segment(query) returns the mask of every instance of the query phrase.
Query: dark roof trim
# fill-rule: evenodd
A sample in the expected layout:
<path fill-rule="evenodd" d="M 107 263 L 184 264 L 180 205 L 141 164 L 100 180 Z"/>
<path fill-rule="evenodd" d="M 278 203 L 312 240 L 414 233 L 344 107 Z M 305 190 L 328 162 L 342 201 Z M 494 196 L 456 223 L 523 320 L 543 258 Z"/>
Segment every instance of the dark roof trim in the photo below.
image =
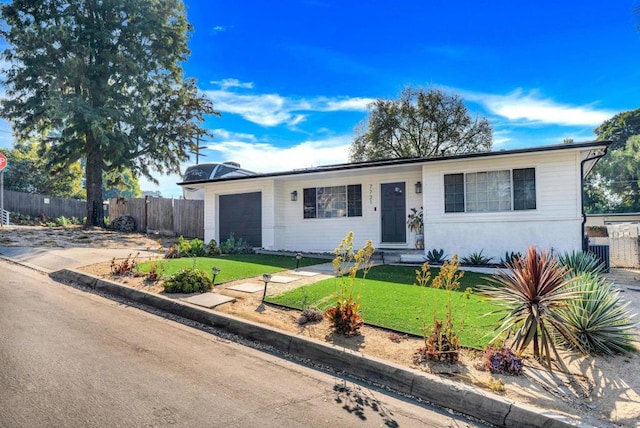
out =
<path fill-rule="evenodd" d="M 290 176 L 336 171 L 379 167 L 384 166 L 404 165 L 426 163 L 475 158 L 503 156 L 508 155 L 543 152 L 573 149 L 586 149 L 603 146 L 608 146 L 613 142 L 608 140 L 563 144 L 520 149 L 516 149 L 463 154 L 440 157 L 428 158 L 406 158 L 385 160 L 348 163 L 314 167 L 296 170 L 261 174 L 243 177 L 234 177 L 219 179 L 209 179 L 197 181 L 182 182 L 176 183 L 179 185 L 189 185 L 213 182 L 222 182 L 244 180 L 251 180 L 264 178 Z"/>

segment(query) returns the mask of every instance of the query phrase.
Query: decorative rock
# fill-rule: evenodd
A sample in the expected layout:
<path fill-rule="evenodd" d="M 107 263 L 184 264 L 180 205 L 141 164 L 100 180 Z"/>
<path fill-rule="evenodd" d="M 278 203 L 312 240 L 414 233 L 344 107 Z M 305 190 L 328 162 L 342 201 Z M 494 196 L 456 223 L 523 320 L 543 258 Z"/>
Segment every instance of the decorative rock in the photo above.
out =
<path fill-rule="evenodd" d="M 112 221 L 110 224 L 110 228 L 114 230 L 125 232 L 134 232 L 136 229 L 136 223 L 134 218 L 130 216 L 120 216 Z"/>

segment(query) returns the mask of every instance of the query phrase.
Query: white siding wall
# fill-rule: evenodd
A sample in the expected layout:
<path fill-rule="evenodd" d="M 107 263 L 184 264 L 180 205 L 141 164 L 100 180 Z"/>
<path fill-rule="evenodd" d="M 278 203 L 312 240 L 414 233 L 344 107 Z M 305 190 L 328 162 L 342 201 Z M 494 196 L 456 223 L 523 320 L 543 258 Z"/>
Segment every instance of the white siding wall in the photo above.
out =
<path fill-rule="evenodd" d="M 535 245 L 541 248 L 558 252 L 581 249 L 580 153 L 572 151 L 555 151 L 535 154 L 517 155 L 488 159 L 468 159 L 448 162 L 424 164 L 423 171 L 424 192 L 426 201 L 425 218 L 425 249 L 442 248 L 448 254 L 458 253 L 461 257 L 483 250 L 484 255 L 495 258 L 496 263 L 508 251 L 524 252 L 528 246 Z M 534 167 L 536 171 L 536 210 L 481 213 L 444 213 L 444 175 L 451 173 L 465 173 Z"/>
<path fill-rule="evenodd" d="M 447 254 L 458 253 L 461 257 L 482 250 L 485 255 L 499 260 L 506 251 L 523 252 L 531 245 L 560 252 L 581 249 L 581 220 L 580 169 L 581 154 L 577 151 L 568 150 L 534 153 L 515 154 L 488 158 L 471 158 L 439 162 L 343 171 L 213 183 L 205 185 L 205 240 L 219 239 L 217 217 L 219 195 L 261 191 L 262 195 L 262 209 L 263 245 L 264 249 L 315 252 L 332 252 L 349 231 L 354 231 L 356 247 L 361 248 L 369 238 L 377 249 L 381 247 L 380 188 L 382 183 L 405 182 L 407 215 L 410 208 L 424 206 L 425 218 L 425 250 L 443 248 Z M 481 213 L 444 213 L 444 174 L 465 173 L 532 167 L 536 172 L 536 210 Z M 303 192 L 304 188 L 362 184 L 363 216 L 328 219 L 303 219 Z M 384 248 L 413 249 L 415 241 L 415 235 L 407 231 L 407 242 Z M 423 181 L 423 194 L 415 194 L 416 181 Z M 298 198 L 295 202 L 290 200 L 290 193 L 297 190 Z"/>
<path fill-rule="evenodd" d="M 377 170 L 375 174 L 360 172 L 350 177 L 341 176 L 308 178 L 301 176 L 299 181 L 284 183 L 283 192 L 287 196 L 294 190 L 298 192 L 298 200 L 294 202 L 287 200 L 284 204 L 284 215 L 286 219 L 282 247 L 273 248 L 278 249 L 323 252 L 332 252 L 349 231 L 353 231 L 355 238 L 354 246 L 361 248 L 367 240 L 372 240 L 374 247 L 380 248 L 381 244 L 380 197 L 380 187 L 382 183 L 405 182 L 407 201 L 407 209 L 421 206 L 421 195 L 415 194 L 414 185 L 420 178 L 419 167 L 414 167 L 413 171 Z M 362 184 L 362 217 L 349 217 L 325 219 L 303 219 L 303 188 Z M 413 244 L 412 237 L 408 236 L 408 243 L 393 245 L 397 248 L 408 248 Z"/>

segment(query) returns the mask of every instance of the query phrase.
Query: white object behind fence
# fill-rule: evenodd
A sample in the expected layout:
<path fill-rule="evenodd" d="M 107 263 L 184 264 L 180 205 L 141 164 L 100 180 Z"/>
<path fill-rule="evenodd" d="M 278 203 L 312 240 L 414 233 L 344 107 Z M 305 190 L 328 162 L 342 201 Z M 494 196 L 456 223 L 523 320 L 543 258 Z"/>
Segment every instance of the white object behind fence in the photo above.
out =
<path fill-rule="evenodd" d="M 10 212 L 3 209 L 1 210 L 0 211 L 0 224 L 9 226 L 9 213 Z"/>
<path fill-rule="evenodd" d="M 640 225 L 627 223 L 623 224 L 607 225 L 607 229 L 609 238 L 610 254 L 610 262 L 612 267 L 640 268 L 640 242 L 639 238 L 640 232 Z"/>

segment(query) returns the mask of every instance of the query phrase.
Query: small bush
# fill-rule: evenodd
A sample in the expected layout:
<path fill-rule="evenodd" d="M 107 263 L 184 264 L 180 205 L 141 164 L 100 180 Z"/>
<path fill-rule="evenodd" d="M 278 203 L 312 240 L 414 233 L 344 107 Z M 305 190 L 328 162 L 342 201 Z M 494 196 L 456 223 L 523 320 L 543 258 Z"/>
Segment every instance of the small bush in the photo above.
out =
<path fill-rule="evenodd" d="M 134 270 L 138 264 L 137 259 L 138 253 L 132 258 L 130 253 L 127 258 L 121 261 L 116 261 L 116 258 L 113 258 L 110 265 L 111 273 L 113 275 L 121 276 L 132 275 Z"/>
<path fill-rule="evenodd" d="M 441 264 L 445 262 L 447 256 L 445 256 L 444 251 L 443 249 L 438 250 L 436 249 L 432 249 L 434 250 L 429 250 L 426 255 L 427 261 L 431 264 Z"/>
<path fill-rule="evenodd" d="M 159 263 L 155 261 L 150 265 L 150 269 L 149 271 L 146 275 L 146 280 L 151 282 L 155 282 L 159 280 L 163 275 L 166 268 L 165 264 L 163 263 Z"/>
<path fill-rule="evenodd" d="M 566 302 L 565 306 L 559 310 L 559 314 L 567 327 L 576 338 L 583 351 L 589 354 L 602 354 L 611 355 L 633 349 L 632 338 L 635 325 L 631 320 L 632 315 L 627 310 L 628 303 L 623 303 L 620 298 L 619 293 L 611 288 L 612 284 L 598 274 L 586 273 L 577 278 L 572 289 L 579 295 Z M 561 336 L 557 338 L 568 348 L 580 349 L 572 343 Z"/>
<path fill-rule="evenodd" d="M 204 270 L 192 268 L 186 268 L 181 270 L 169 278 L 164 284 L 165 293 L 186 293 L 205 292 L 211 290 L 212 286 L 211 281 Z"/>
<path fill-rule="evenodd" d="M 175 259 L 183 257 L 177 245 L 172 245 L 174 246 L 169 247 L 165 255 L 164 256 L 165 259 Z"/>
<path fill-rule="evenodd" d="M 354 253 L 353 248 L 353 232 L 349 232 L 334 251 L 333 268 L 340 286 L 333 296 L 335 300 L 334 305 L 325 311 L 325 315 L 330 322 L 334 333 L 341 334 L 345 336 L 353 336 L 359 334 L 359 330 L 364 324 L 361 314 L 359 301 L 360 296 L 354 294 L 354 287 L 358 270 L 362 267 L 362 279 L 364 279 L 373 264 L 370 260 L 375 250 L 371 240 L 367 240 L 365 246 Z"/>
<path fill-rule="evenodd" d="M 505 254 L 504 258 L 501 258 L 500 263 L 501 266 L 505 266 L 505 268 L 507 264 L 512 264 L 518 259 L 522 257 L 522 254 L 519 252 L 510 252 L 506 251 Z"/>
<path fill-rule="evenodd" d="M 558 256 L 559 264 L 572 270 L 568 274 L 573 277 L 582 275 L 583 274 L 602 274 L 605 270 L 605 266 L 595 255 L 581 251 L 575 251 L 571 252 L 566 252 Z"/>
<path fill-rule="evenodd" d="M 221 250 L 216 240 L 215 239 L 211 239 L 205 248 L 206 254 L 206 255 L 211 257 L 218 256 L 221 254 Z"/>
<path fill-rule="evenodd" d="M 314 307 L 308 307 L 303 310 L 301 315 L 298 319 L 298 324 L 302 325 L 311 322 L 318 322 L 323 320 L 324 315 L 322 311 Z"/>
<path fill-rule="evenodd" d="M 483 255 L 483 249 L 479 252 L 474 252 L 467 256 L 461 258 L 461 263 L 469 265 L 481 266 L 489 264 L 493 258 L 491 257 L 487 257 Z"/>
<path fill-rule="evenodd" d="M 521 358 L 506 347 L 503 347 L 498 349 L 489 348 L 484 350 L 483 357 L 484 363 L 484 367 L 492 373 L 517 376 L 522 374 L 523 370 L 523 364 Z"/>
<path fill-rule="evenodd" d="M 242 238 L 236 239 L 232 233 L 229 238 L 221 244 L 220 249 L 223 254 L 249 254 L 254 252 L 253 248 L 246 243 Z"/>

